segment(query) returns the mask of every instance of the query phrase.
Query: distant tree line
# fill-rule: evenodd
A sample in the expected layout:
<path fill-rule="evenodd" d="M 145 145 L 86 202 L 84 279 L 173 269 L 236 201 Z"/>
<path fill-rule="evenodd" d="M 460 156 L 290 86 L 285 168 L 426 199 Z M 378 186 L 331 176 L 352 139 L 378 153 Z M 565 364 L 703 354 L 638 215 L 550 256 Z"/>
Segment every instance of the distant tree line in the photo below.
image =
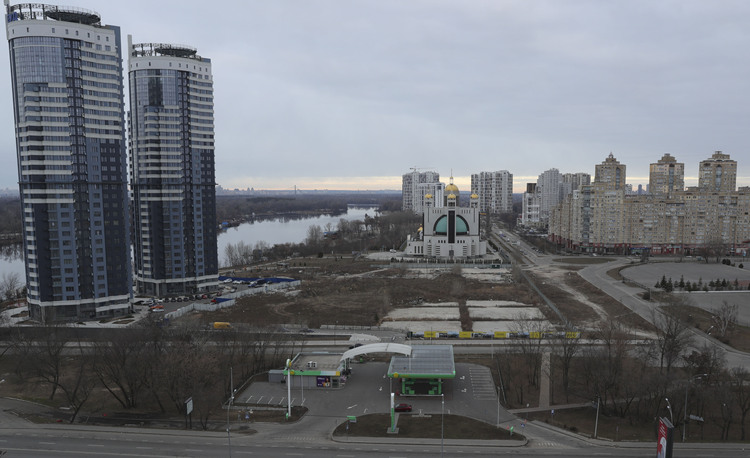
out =
<path fill-rule="evenodd" d="M 217 222 L 240 220 L 248 220 L 253 214 L 257 217 L 271 217 L 296 213 L 303 215 L 318 214 L 324 213 L 339 214 L 346 213 L 348 204 L 371 205 L 378 205 L 382 211 L 400 210 L 401 201 L 400 195 L 390 194 L 357 194 L 313 195 L 300 195 L 291 197 L 283 196 L 217 196 L 216 203 Z"/>

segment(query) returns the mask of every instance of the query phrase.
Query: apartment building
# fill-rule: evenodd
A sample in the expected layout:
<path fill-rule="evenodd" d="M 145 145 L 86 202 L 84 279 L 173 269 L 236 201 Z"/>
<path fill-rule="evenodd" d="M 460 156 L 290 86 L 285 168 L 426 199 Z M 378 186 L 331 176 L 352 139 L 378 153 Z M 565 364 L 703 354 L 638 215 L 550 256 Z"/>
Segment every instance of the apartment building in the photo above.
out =
<path fill-rule="evenodd" d="M 215 179 L 213 79 L 210 59 L 201 56 L 190 46 L 161 43 L 132 43 L 132 37 L 128 36 L 130 104 L 130 159 L 134 230 L 135 284 L 138 293 L 156 297 L 190 294 L 210 291 L 218 289 L 218 268 Z"/>
<path fill-rule="evenodd" d="M 572 251 L 626 253 L 647 248 L 651 253 L 691 254 L 708 247 L 720 246 L 725 252 L 746 253 L 750 237 L 750 188 L 715 190 L 706 185 L 677 190 L 639 195 L 626 195 L 623 190 L 612 189 L 612 180 L 602 183 L 595 182 L 570 195 L 551 214 L 549 229 L 550 239 Z M 736 183 L 736 164 L 725 153 L 700 163 L 701 172 L 707 162 L 711 163 L 712 174 L 707 174 L 709 183 L 720 183 L 713 178 L 720 177 L 722 183 Z M 674 163 L 668 157 L 664 164 Z M 716 173 L 718 165 L 722 170 Z"/>
<path fill-rule="evenodd" d="M 100 14 L 89 10 L 34 3 L 11 5 L 6 1 L 6 30 L 9 48 L 20 194 L 24 221 L 23 237 L 28 306 L 31 319 L 44 322 L 74 320 L 123 315 L 131 311 L 132 290 L 126 156 L 121 39 L 119 27 L 102 24 Z"/>
<path fill-rule="evenodd" d="M 496 213 L 508 213 L 512 212 L 513 179 L 513 174 L 506 170 L 491 172 L 482 172 L 471 175 L 471 193 L 479 196 L 479 207 L 481 212 Z"/>
<path fill-rule="evenodd" d="M 672 156 L 667 152 L 660 160 L 655 163 L 650 164 L 649 171 L 649 184 L 648 189 L 651 194 L 671 196 L 677 191 L 683 191 L 685 187 L 684 182 L 684 163 L 680 163 Z"/>
<path fill-rule="evenodd" d="M 698 187 L 702 189 L 718 192 L 725 191 L 733 191 L 736 186 L 736 181 L 737 165 L 736 161 L 730 159 L 730 156 L 717 150 L 711 157 L 701 162 L 699 166 L 699 182 Z"/>
<path fill-rule="evenodd" d="M 438 172 L 430 171 L 420 172 L 415 168 L 409 173 L 402 175 L 402 210 L 417 213 L 423 213 L 426 203 L 425 195 L 430 194 L 434 203 L 435 207 L 439 208 L 444 205 L 445 193 L 445 184 L 440 182 L 440 176 Z"/>

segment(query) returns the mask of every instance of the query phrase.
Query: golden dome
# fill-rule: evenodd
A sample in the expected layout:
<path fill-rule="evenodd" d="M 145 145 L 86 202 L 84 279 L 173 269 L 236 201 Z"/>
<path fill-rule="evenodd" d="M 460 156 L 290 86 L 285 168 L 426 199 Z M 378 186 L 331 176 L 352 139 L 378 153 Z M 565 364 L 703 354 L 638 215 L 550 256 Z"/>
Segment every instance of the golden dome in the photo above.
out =
<path fill-rule="evenodd" d="M 447 198 L 450 199 L 456 199 L 456 195 L 452 193 L 448 195 Z"/>
<path fill-rule="evenodd" d="M 458 187 L 455 184 L 451 183 L 445 187 L 445 191 L 448 192 L 452 193 L 457 192 L 459 191 Z"/>
<path fill-rule="evenodd" d="M 471 199 L 477 199 L 479 198 L 478 194 L 474 193 L 470 195 Z"/>
<path fill-rule="evenodd" d="M 427 199 L 432 199 L 433 197 L 434 196 L 430 193 L 427 193 L 424 197 Z"/>

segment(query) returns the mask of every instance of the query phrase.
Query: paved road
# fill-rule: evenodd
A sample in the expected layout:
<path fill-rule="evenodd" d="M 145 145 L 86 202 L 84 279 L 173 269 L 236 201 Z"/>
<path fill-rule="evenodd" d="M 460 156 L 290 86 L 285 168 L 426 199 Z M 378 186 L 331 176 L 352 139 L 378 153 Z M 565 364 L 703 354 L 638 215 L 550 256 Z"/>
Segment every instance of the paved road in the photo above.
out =
<path fill-rule="evenodd" d="M 619 259 L 605 264 L 587 266 L 579 272 L 582 277 L 649 322 L 654 322 L 654 313 L 655 303 L 642 300 L 637 294 L 644 292 L 641 288 L 630 286 L 607 275 L 607 271 L 627 264 L 631 261 L 624 259 Z M 750 355 L 732 348 L 692 328 L 688 329 L 694 334 L 693 347 L 699 350 L 706 346 L 720 347 L 726 354 L 727 367 L 739 366 L 750 367 Z"/>

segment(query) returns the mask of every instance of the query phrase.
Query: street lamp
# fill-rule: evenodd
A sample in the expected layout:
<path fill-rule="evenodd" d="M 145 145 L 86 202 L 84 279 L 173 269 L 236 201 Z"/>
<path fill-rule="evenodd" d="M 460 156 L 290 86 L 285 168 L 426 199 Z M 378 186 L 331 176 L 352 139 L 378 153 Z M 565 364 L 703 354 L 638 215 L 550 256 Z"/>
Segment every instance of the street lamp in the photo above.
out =
<path fill-rule="evenodd" d="M 299 370 L 300 379 L 301 393 L 301 401 L 300 406 L 304 405 L 304 385 L 303 374 L 303 370 Z"/>
<path fill-rule="evenodd" d="M 444 441 L 444 393 L 441 393 L 441 457 L 443 457 Z"/>
<path fill-rule="evenodd" d="M 688 399 L 688 391 L 690 384 L 705 377 L 708 377 L 708 374 L 698 374 L 694 376 L 689 380 L 685 387 L 685 403 L 683 421 L 682 438 L 682 442 L 685 442 L 686 438 L 687 421 Z"/>
<path fill-rule="evenodd" d="M 231 438 L 229 418 L 232 403 L 234 399 L 235 390 L 233 388 L 233 380 L 232 367 L 230 367 L 230 397 L 228 401 L 227 410 L 227 428 L 226 426 L 228 437 L 228 447 L 229 457 L 231 458 Z"/>
<path fill-rule="evenodd" d="M 668 398 L 665 398 L 665 400 L 667 404 L 667 409 L 669 410 L 670 416 L 670 420 L 672 424 L 673 425 L 674 425 L 673 414 L 672 410 L 671 405 Z"/>
<path fill-rule="evenodd" d="M 600 408 L 600 404 L 601 398 L 597 394 L 597 398 L 596 409 L 597 407 L 596 414 L 595 425 L 594 434 L 593 436 L 595 440 L 597 438 L 598 428 L 598 421 Z"/>

